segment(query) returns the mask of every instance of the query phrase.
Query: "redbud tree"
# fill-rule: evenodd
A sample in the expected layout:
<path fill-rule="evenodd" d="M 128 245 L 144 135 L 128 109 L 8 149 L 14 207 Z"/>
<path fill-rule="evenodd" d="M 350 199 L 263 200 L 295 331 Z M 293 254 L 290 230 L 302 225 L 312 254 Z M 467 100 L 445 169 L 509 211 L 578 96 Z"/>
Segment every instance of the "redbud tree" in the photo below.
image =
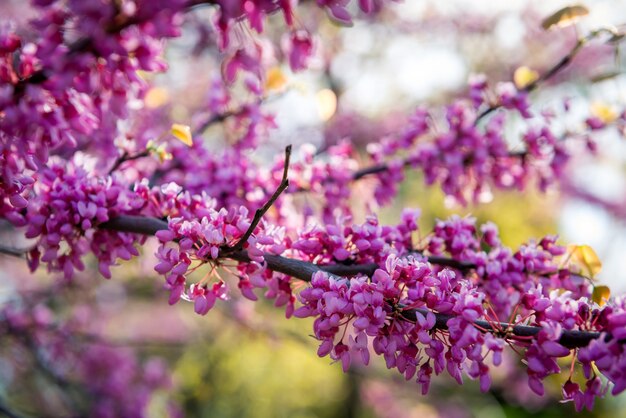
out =
<path fill-rule="evenodd" d="M 626 112 L 602 103 L 585 112 L 572 110 L 572 94 L 562 94 L 548 104 L 535 102 L 536 94 L 580 79 L 591 83 L 598 56 L 616 53 L 625 34 L 618 26 L 576 27 L 589 12 L 583 5 L 569 6 L 533 22 L 540 45 L 548 49 L 549 39 L 567 40 L 537 68 L 517 63 L 484 63 L 485 74 L 472 74 L 466 86 L 441 103 L 416 103 L 386 125 L 342 112 L 342 89 L 333 66 L 335 41 L 328 28 L 382 24 L 398 30 L 412 31 L 390 0 L 35 0 L 6 3 L 0 29 L 0 210 L 5 241 L 0 249 L 6 264 L 4 275 L 27 278 L 20 264 L 48 285 L 34 290 L 18 288 L 0 303 L 0 327 L 4 349 L 15 357 L 14 380 L 28 379 L 25 364 L 35 367 L 60 389 L 54 407 L 64 416 L 145 416 L 154 394 L 168 390 L 172 381 L 163 362 L 96 340 L 97 315 L 86 302 L 62 300 L 65 291 L 89 294 L 88 276 L 115 281 L 123 266 L 149 265 L 148 276 L 161 281 L 171 305 L 182 305 L 202 316 L 240 299 L 269 300 L 292 321 L 310 317 L 318 354 L 340 364 L 344 372 L 378 360 L 427 398 L 431 384 L 447 375 L 460 385 L 474 379 L 486 393 L 509 351 L 518 365 L 505 371 L 542 397 L 547 379 L 558 380 L 564 400 L 578 410 L 593 409 L 595 398 L 616 395 L 626 389 L 626 302 L 593 279 L 601 264 L 590 246 L 559 243 L 556 236 L 537 237 L 514 249 L 503 244 L 496 224 L 458 216 L 438 220 L 432 230 L 419 230 L 420 209 L 406 207 L 392 224 L 381 222 L 376 213 L 394 202 L 405 177 L 419 173 L 426 184 L 441 188 L 447 200 L 461 206 L 481 201 L 494 190 L 558 190 L 584 195 L 572 186 L 567 174 L 573 157 L 597 153 L 596 135 L 624 132 Z M 282 140 L 275 135 L 286 118 L 270 105 L 298 86 L 289 79 L 309 72 L 320 74 L 325 87 L 315 95 L 327 128 L 326 140 L 315 144 L 305 129 Z M 185 81 L 191 86 L 174 94 L 195 96 L 194 80 L 203 80 L 202 100 L 181 101 L 186 107 L 172 106 L 168 97 Z M 1 399 L 0 410 L 9 416 L 43 413 Z M 209 56 L 210 65 L 184 73 L 185 56 Z M 168 63 L 168 49 L 182 33 L 193 33 L 194 42 L 175 46 L 180 55 Z M 170 65 L 178 71 L 168 89 L 159 84 Z M 183 409 L 172 402 L 166 409 L 173 416 L 183 415 Z M 424 31 L 438 19 L 424 17 Z M 600 75 L 606 79 L 619 75 L 615 70 Z"/>

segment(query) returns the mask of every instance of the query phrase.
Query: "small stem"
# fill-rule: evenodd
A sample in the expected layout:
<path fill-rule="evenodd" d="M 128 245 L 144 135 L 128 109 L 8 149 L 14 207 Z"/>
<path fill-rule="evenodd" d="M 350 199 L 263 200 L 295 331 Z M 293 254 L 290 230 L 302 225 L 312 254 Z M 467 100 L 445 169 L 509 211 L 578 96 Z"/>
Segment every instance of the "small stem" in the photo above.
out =
<path fill-rule="evenodd" d="M 619 34 L 608 28 L 601 28 L 591 32 L 586 36 L 578 38 L 577 41 L 570 51 L 557 62 L 554 66 L 549 69 L 538 78 L 523 88 L 522 91 L 529 93 L 533 91 L 543 83 L 550 79 L 557 74 L 569 64 L 570 64 L 586 43 L 596 38 L 601 34 L 606 33 L 615 36 Z M 490 106 L 477 116 L 475 123 L 476 124 L 485 117 L 501 107 L 503 106 L 499 103 Z"/>
<path fill-rule="evenodd" d="M 29 249 L 21 249 L 0 245 L 0 254 L 3 254 L 15 257 L 21 258 L 25 258 L 27 253 L 31 250 Z"/>
<path fill-rule="evenodd" d="M 279 186 L 270 198 L 261 208 L 256 210 L 254 217 L 249 227 L 241 239 L 236 244 L 231 247 L 226 249 L 227 253 L 240 251 L 252 234 L 264 215 L 270 208 L 280 195 L 289 185 L 288 178 L 288 172 L 292 146 L 288 145 L 285 149 L 285 158 L 283 174 L 281 182 Z"/>
<path fill-rule="evenodd" d="M 124 163 L 128 161 L 136 160 L 150 155 L 150 150 L 145 150 L 136 154 L 130 155 L 125 151 L 123 153 L 120 157 L 118 157 L 113 165 L 109 171 L 108 170 L 108 175 L 110 175 L 120 167 Z"/>
<path fill-rule="evenodd" d="M 195 136 L 201 135 L 205 131 L 211 126 L 217 123 L 222 122 L 231 117 L 239 115 L 246 111 L 249 105 L 244 105 L 240 107 L 240 108 L 215 114 L 208 118 L 205 122 L 200 125 L 196 129 L 193 134 Z M 261 102 L 260 100 L 256 103 L 258 104 Z"/>

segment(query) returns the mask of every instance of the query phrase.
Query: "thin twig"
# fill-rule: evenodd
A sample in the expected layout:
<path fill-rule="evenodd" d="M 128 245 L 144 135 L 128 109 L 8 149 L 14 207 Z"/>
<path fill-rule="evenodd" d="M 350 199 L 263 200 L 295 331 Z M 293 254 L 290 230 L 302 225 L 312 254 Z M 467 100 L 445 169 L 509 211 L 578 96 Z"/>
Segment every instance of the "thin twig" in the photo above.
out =
<path fill-rule="evenodd" d="M 26 255 L 30 249 L 21 249 L 0 245 L 0 254 L 3 254 L 12 256 L 20 258 L 25 258 Z"/>
<path fill-rule="evenodd" d="M 522 90 L 524 92 L 529 93 L 533 91 L 546 81 L 550 79 L 557 74 L 568 65 L 570 64 L 586 43 L 596 38 L 604 32 L 616 37 L 622 34 L 607 28 L 601 28 L 591 32 L 585 36 L 577 39 L 577 41 L 570 51 L 564 56 L 554 65 L 534 81 L 525 86 Z M 476 124 L 485 117 L 503 106 L 501 103 L 497 103 L 490 106 L 478 115 L 475 122 Z"/>
<path fill-rule="evenodd" d="M 491 333 L 495 333 L 502 329 L 509 330 L 510 334 L 520 337 L 531 337 L 537 335 L 542 329 L 541 327 L 522 325 L 517 325 L 501 322 L 493 322 L 482 320 L 475 320 L 474 323 L 477 327 Z M 571 349 L 588 345 L 591 340 L 600 338 L 600 332 L 573 330 L 567 330 L 562 333 L 559 344 Z M 435 313 L 436 319 L 435 328 L 440 329 L 447 329 L 447 322 L 456 316 L 447 314 Z M 423 308 L 418 308 L 413 310 L 402 311 L 402 315 L 408 319 L 414 321 L 416 313 L 426 316 L 431 311 Z"/>
<path fill-rule="evenodd" d="M 108 173 L 110 175 L 121 166 L 124 162 L 136 160 L 150 155 L 150 151 L 146 149 L 146 150 L 137 153 L 132 155 L 128 154 L 125 150 L 122 155 L 118 157 Z"/>
<path fill-rule="evenodd" d="M 352 175 L 352 181 L 356 181 L 362 178 L 370 175 L 377 174 L 388 171 L 390 166 L 387 164 L 377 164 L 357 170 Z M 527 157 L 527 152 L 512 151 L 505 156 L 499 158 L 518 158 L 523 159 Z M 406 168 L 411 166 L 413 163 L 409 157 L 402 162 L 402 166 Z M 306 191 L 306 189 L 302 189 L 301 191 Z"/>
<path fill-rule="evenodd" d="M 97 226 L 102 229 L 111 230 L 122 232 L 130 232 L 145 235 L 155 235 L 159 230 L 168 230 L 168 223 L 161 219 L 149 217 L 132 215 L 126 215 L 122 216 L 119 216 Z"/>
<path fill-rule="evenodd" d="M 249 110 L 251 106 L 258 106 L 276 100 L 285 94 L 285 91 L 274 94 L 261 97 L 251 103 L 244 104 L 235 109 L 230 110 L 215 114 L 211 116 L 203 123 L 196 128 L 193 133 L 194 136 L 200 135 L 214 124 L 222 122 L 231 117 L 240 115 Z"/>
<path fill-rule="evenodd" d="M 246 104 L 236 109 L 231 110 L 215 114 L 209 117 L 205 122 L 200 125 L 194 130 L 193 135 L 196 136 L 201 135 L 205 131 L 211 126 L 217 123 L 222 122 L 231 117 L 241 115 L 249 109 L 250 104 Z M 263 101 L 260 99 L 254 104 L 259 105 Z"/>
<path fill-rule="evenodd" d="M 212 125 L 223 121 L 233 116 L 239 115 L 245 111 L 245 105 L 243 107 L 233 110 L 215 114 L 210 117 L 195 130 L 193 134 L 195 136 L 200 135 Z"/>
<path fill-rule="evenodd" d="M 586 36 L 578 39 L 574 47 L 553 66 L 549 69 L 536 80 L 526 86 L 522 91 L 529 93 L 537 89 L 540 85 L 553 77 L 570 64 L 586 43 L 596 38 L 600 35 L 604 33 L 617 37 L 620 33 L 607 28 L 602 28 L 593 31 Z M 367 176 L 388 171 L 390 167 L 386 164 L 379 164 L 363 168 L 353 173 L 352 180 L 355 181 Z M 478 124 L 483 118 L 502 107 L 501 102 L 490 106 L 482 112 L 476 117 L 475 124 Z M 512 152 L 507 157 L 521 158 L 525 158 L 526 153 Z M 402 165 L 406 167 L 411 165 L 410 160 L 405 160 Z M 306 191 L 304 188 L 298 191 Z"/>
<path fill-rule="evenodd" d="M 260 221 L 264 215 L 278 198 L 283 191 L 289 186 L 288 176 L 288 172 L 291 154 L 292 146 L 288 145 L 285 149 L 285 158 L 283 174 L 281 182 L 279 186 L 267 202 L 259 209 L 257 209 L 250 226 L 239 241 L 233 246 L 228 248 L 226 252 L 236 252 L 241 250 L 254 231 Z"/>

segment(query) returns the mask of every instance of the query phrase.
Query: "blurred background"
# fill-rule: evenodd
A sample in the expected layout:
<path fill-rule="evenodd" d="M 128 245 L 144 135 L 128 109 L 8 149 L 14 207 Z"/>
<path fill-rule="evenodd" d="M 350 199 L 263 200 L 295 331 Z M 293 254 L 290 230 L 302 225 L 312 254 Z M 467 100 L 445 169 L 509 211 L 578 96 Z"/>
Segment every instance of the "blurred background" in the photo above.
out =
<path fill-rule="evenodd" d="M 482 395 L 474 382 L 460 386 L 445 376 L 434 379 L 430 395 L 423 397 L 416 385 L 385 369 L 384 361 L 375 357 L 370 368 L 355 367 L 345 375 L 340 366 L 317 356 L 311 320 L 285 319 L 283 311 L 264 301 L 255 303 L 237 298 L 219 305 L 204 318 L 194 314 L 192 304 L 168 305 L 161 279 L 152 270 L 155 261 L 148 256 L 116 268 L 110 281 L 97 277 L 95 266 L 72 286 L 54 287 L 55 280 L 42 273 L 32 276 L 21 261 L 0 259 L 0 305 L 15 298 L 17 291 L 34 296 L 23 306 L 46 306 L 44 315 L 59 318 L 76 317 L 86 337 L 75 330 L 78 350 L 90 350 L 90 344 L 107 344 L 114 350 L 134 350 L 141 359 L 158 356 L 172 372 L 171 388 L 157 393 L 149 402 L 149 416 L 164 417 L 170 398 L 178 405 L 178 411 L 188 417 L 292 417 L 296 418 L 369 417 L 549 417 L 570 416 L 574 405 L 559 403 L 561 381 L 556 377 L 546 385 L 547 396 L 540 398 L 531 393 L 522 374 L 518 382 L 505 369 L 519 367 L 517 356 L 511 351 L 490 392 Z M 303 1 L 299 14 L 305 27 L 318 35 L 315 57 L 309 70 L 294 75 L 284 63 L 276 62 L 286 80 L 286 88 L 267 99 L 263 109 L 276 114 L 277 128 L 268 134 L 268 141 L 252 156 L 260 162 L 278 154 L 284 145 L 310 143 L 323 148 L 347 138 L 363 151 L 368 143 L 400 128 L 416 105 L 443 105 L 464 92 L 470 75 L 482 72 L 490 81 L 510 81 L 516 68 L 526 65 L 539 71 L 550 67 L 570 50 L 578 36 L 594 28 L 626 23 L 626 1 L 596 0 L 586 5 L 591 13 L 574 26 L 552 31 L 542 30 L 541 19 L 569 3 L 555 0 L 463 1 L 410 0 L 388 5 L 373 21 L 361 16 L 350 29 L 331 23 L 320 9 Z M 609 286 L 615 296 L 626 291 L 626 143 L 619 132 L 609 130 L 596 137 L 599 152 L 594 158 L 581 152 L 570 164 L 566 184 L 542 194 L 532 187 L 525 193 L 495 192 L 478 204 L 463 208 L 446 199 L 438 187 L 426 187 L 420 172 L 410 172 L 395 203 L 381 210 L 382 223 L 395 223 L 403 207 L 419 207 L 422 211 L 420 230 L 429 231 L 436 220 L 454 214 L 469 215 L 498 224 L 504 243 L 514 247 L 547 234 L 558 234 L 562 244 L 589 244 L 604 263 L 597 280 Z M 183 36 L 170 43 L 166 58 L 171 70 L 154 78 L 153 99 L 163 101 L 172 120 L 193 120 L 194 111 L 206 104 L 207 92 L 220 73 L 221 56 L 212 40 L 209 22 L 214 11 L 207 7 L 188 14 Z M 577 124 L 595 102 L 622 110 L 626 99 L 626 78 L 620 72 L 624 60 L 611 49 L 591 44 L 551 83 L 532 95 L 533 108 L 540 109 L 569 97 L 572 110 L 562 124 Z M 28 353 L 13 350 L 0 335 L 0 394 L 19 409 L 36 416 L 42 410 L 54 415 L 63 392 L 73 391 L 53 377 L 40 375 Z M 626 417 L 626 395 L 599 401 L 594 411 L 578 414 L 591 417 Z M 202 136 L 206 143 L 216 148 L 228 146 L 226 125 L 216 124 Z M 18 22 L 28 18 L 19 0 L 4 0 L 1 9 Z M 267 36 L 280 37 L 281 17 L 271 17 Z M 149 239 L 141 251 L 153 254 L 157 244 Z M 84 305 L 93 311 L 87 316 L 81 313 Z M 366 180 L 355 187 L 368 187 Z M 364 211 L 354 221 L 362 222 Z"/>

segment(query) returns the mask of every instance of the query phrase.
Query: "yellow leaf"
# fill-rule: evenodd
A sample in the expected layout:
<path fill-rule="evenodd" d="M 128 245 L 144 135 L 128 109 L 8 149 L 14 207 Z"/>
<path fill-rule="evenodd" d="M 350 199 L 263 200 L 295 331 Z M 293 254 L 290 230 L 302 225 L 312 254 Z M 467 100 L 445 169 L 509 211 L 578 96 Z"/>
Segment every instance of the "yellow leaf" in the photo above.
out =
<path fill-rule="evenodd" d="M 604 103 L 598 102 L 594 102 L 591 106 L 591 114 L 599 119 L 606 124 L 610 123 L 616 120 L 618 116 L 618 114 L 614 108 Z"/>
<path fill-rule="evenodd" d="M 536 81 L 540 77 L 537 71 L 533 70 L 525 66 L 523 66 L 516 69 L 513 76 L 514 82 L 517 88 L 521 90 L 525 88 L 532 83 Z"/>
<path fill-rule="evenodd" d="M 169 95 L 167 90 L 163 88 L 159 87 L 152 87 L 145 95 L 144 100 L 146 107 L 151 108 L 157 108 L 166 104 L 169 100 Z"/>
<path fill-rule="evenodd" d="M 171 131 L 172 135 L 188 146 L 191 147 L 193 143 L 192 138 L 191 130 L 188 125 L 176 124 L 172 124 Z"/>
<path fill-rule="evenodd" d="M 603 286 L 595 286 L 592 293 L 592 300 L 596 303 L 601 306 L 605 304 L 608 300 L 610 297 L 610 290 L 608 286 L 607 286 L 601 285 Z"/>
<path fill-rule="evenodd" d="M 334 92 L 330 89 L 324 89 L 317 92 L 316 97 L 317 105 L 320 116 L 323 121 L 327 121 L 335 114 L 337 107 L 337 98 Z"/>
<path fill-rule="evenodd" d="M 565 7 L 557 11 L 543 20 L 541 25 L 543 29 L 548 30 L 557 27 L 563 27 L 568 26 L 576 22 L 581 17 L 589 14 L 589 10 L 583 5 L 574 5 Z"/>
<path fill-rule="evenodd" d="M 568 247 L 570 254 L 571 260 L 581 268 L 585 274 L 592 278 L 599 273 L 602 267 L 602 264 L 594 250 L 589 245 L 574 245 Z"/>
<path fill-rule="evenodd" d="M 280 90 L 285 86 L 287 82 L 287 78 L 280 68 L 276 67 L 272 67 L 274 68 L 269 69 L 266 76 L 265 89 L 268 90 Z"/>

